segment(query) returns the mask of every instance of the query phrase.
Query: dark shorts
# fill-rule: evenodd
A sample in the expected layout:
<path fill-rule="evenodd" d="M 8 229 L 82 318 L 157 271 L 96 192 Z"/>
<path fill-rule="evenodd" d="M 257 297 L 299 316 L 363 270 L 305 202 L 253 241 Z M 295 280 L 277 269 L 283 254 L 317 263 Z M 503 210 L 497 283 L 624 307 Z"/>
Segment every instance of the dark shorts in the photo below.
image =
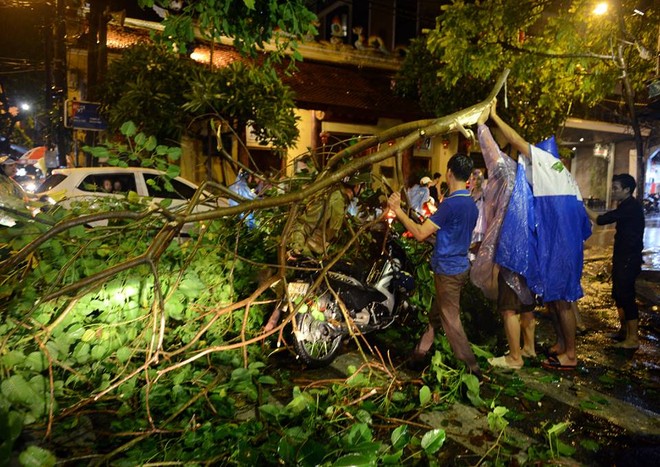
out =
<path fill-rule="evenodd" d="M 498 287 L 497 310 L 500 312 L 512 310 L 518 313 L 532 312 L 535 308 L 535 304 L 527 305 L 523 304 L 517 295 L 513 290 L 506 282 L 502 275 L 503 274 L 498 274 Z"/>

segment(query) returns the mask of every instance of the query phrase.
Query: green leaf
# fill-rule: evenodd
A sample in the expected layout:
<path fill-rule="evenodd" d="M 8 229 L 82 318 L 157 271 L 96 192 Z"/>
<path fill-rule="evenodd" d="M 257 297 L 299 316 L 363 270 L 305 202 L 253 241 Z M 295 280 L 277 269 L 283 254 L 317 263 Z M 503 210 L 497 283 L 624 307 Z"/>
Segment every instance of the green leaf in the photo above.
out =
<path fill-rule="evenodd" d="M 277 380 L 274 378 L 270 376 L 268 376 L 264 375 L 266 376 L 261 376 L 258 378 L 258 382 L 262 384 L 276 385 L 277 384 Z"/>
<path fill-rule="evenodd" d="M 589 439 L 584 439 L 580 440 L 580 446 L 581 446 L 585 449 L 593 452 L 597 452 L 600 448 L 600 447 L 599 443 L 593 440 Z"/>
<path fill-rule="evenodd" d="M 282 410 L 280 406 L 273 404 L 265 404 L 259 407 L 259 413 L 263 415 L 269 415 L 274 421 L 278 418 L 282 412 Z"/>
<path fill-rule="evenodd" d="M 0 432 L 3 436 L 0 440 L 4 439 L 4 442 L 0 443 L 0 454 L 6 454 L 6 458 L 9 458 L 10 452 L 4 448 L 10 448 L 13 443 L 21 434 L 23 427 L 23 418 L 21 414 L 15 411 L 11 410 L 7 413 L 4 409 L 0 409 Z"/>
<path fill-rule="evenodd" d="M 464 374 L 460 377 L 462 382 L 467 388 L 467 396 L 473 406 L 478 407 L 482 407 L 486 405 L 485 401 L 480 397 L 480 387 L 478 378 L 474 375 L 470 374 Z"/>
<path fill-rule="evenodd" d="M 47 366 L 47 361 L 45 357 L 42 352 L 35 351 L 29 354 L 25 360 L 25 365 L 32 370 L 36 372 L 40 372 L 44 370 Z"/>
<path fill-rule="evenodd" d="M 411 437 L 408 431 L 408 425 L 402 425 L 393 430 L 391 437 L 391 444 L 394 449 L 403 449 L 409 442 Z"/>
<path fill-rule="evenodd" d="M 183 315 L 184 305 L 174 295 L 165 302 L 165 313 L 171 318 L 178 320 L 183 320 Z"/>
<path fill-rule="evenodd" d="M 179 166 L 171 164 L 167 167 L 166 176 L 170 178 L 174 178 L 180 175 L 180 170 Z"/>
<path fill-rule="evenodd" d="M 27 381 L 20 375 L 13 375 L 8 378 L 3 380 L 0 386 L 0 390 L 5 397 L 12 402 L 20 403 L 23 402 L 28 402 L 39 397 L 39 395 L 35 393 Z"/>
<path fill-rule="evenodd" d="M 377 465 L 377 461 L 378 459 L 377 454 L 369 455 L 358 453 L 352 453 L 341 457 L 331 465 L 335 467 L 350 467 L 369 466 L 373 466 Z"/>
<path fill-rule="evenodd" d="M 135 136 L 134 140 L 136 145 L 140 146 L 144 146 L 147 140 L 147 136 L 143 133 L 141 132 L 136 135 Z"/>
<path fill-rule="evenodd" d="M 444 443 L 446 438 L 446 434 L 444 430 L 440 429 L 434 429 L 427 432 L 422 438 L 421 443 L 421 447 L 423 448 L 427 455 L 431 455 L 435 453 L 442 447 Z"/>
<path fill-rule="evenodd" d="M 129 191 L 127 196 L 127 200 L 131 203 L 136 204 L 140 203 L 141 199 L 139 195 L 137 193 L 133 191 Z"/>
<path fill-rule="evenodd" d="M 179 290 L 186 298 L 195 299 L 205 287 L 204 283 L 200 280 L 196 273 L 190 270 L 182 281 L 179 286 Z"/>
<path fill-rule="evenodd" d="M 359 423 L 352 426 L 345 438 L 348 446 L 354 446 L 359 444 L 363 442 L 370 442 L 372 439 L 372 434 L 367 424 L 363 423 Z"/>
<path fill-rule="evenodd" d="M 168 160 L 172 161 L 176 161 L 180 159 L 182 152 L 181 148 L 175 147 L 168 149 L 167 156 Z"/>
<path fill-rule="evenodd" d="M 600 405 L 595 402 L 591 401 L 581 401 L 579 405 L 579 407 L 583 410 L 599 410 L 601 409 Z"/>
<path fill-rule="evenodd" d="M 509 423 L 505 418 L 508 412 L 508 408 L 501 406 L 495 406 L 492 411 L 488 413 L 487 419 L 489 424 L 490 429 L 494 432 L 499 432 L 503 430 L 507 427 Z"/>
<path fill-rule="evenodd" d="M 91 358 L 95 360 L 100 361 L 104 359 L 108 353 L 108 346 L 105 342 L 101 342 L 91 347 Z"/>
<path fill-rule="evenodd" d="M 544 397 L 544 393 L 541 392 L 536 390 L 531 389 L 523 392 L 523 396 L 528 400 L 532 402 L 539 402 Z"/>
<path fill-rule="evenodd" d="M 76 345 L 73 351 L 72 356 L 79 364 L 83 364 L 88 362 L 90 356 L 90 352 L 91 348 L 90 344 L 85 342 L 81 342 Z"/>
<path fill-rule="evenodd" d="M 318 321 L 325 321 L 325 316 L 323 312 L 314 307 L 311 311 L 311 314 L 314 319 Z"/>
<path fill-rule="evenodd" d="M 608 405 L 610 404 L 609 400 L 604 397 L 600 396 L 595 394 L 590 396 L 590 400 L 602 405 Z"/>
<path fill-rule="evenodd" d="M 92 329 L 86 329 L 81 338 L 82 342 L 89 342 L 93 341 L 96 337 L 96 331 Z"/>
<path fill-rule="evenodd" d="M 598 380 L 602 383 L 609 386 L 614 384 L 616 381 L 616 379 L 613 374 L 609 373 L 606 373 L 598 377 Z"/>
<path fill-rule="evenodd" d="M 315 402 L 313 398 L 307 393 L 304 392 L 297 395 L 286 405 L 285 409 L 293 415 L 297 415 L 309 408 L 315 407 Z"/>
<path fill-rule="evenodd" d="M 132 353 L 130 349 L 127 347 L 121 347 L 116 351 L 116 356 L 117 358 L 120 362 L 124 363 L 130 359 Z"/>
<path fill-rule="evenodd" d="M 151 137 L 148 137 L 145 143 L 145 149 L 150 152 L 154 151 L 157 145 L 157 141 L 155 137 L 153 136 L 149 136 Z"/>
<path fill-rule="evenodd" d="M 132 121 L 128 121 L 123 124 L 120 129 L 121 133 L 126 136 L 130 137 L 134 136 L 137 132 L 137 129 L 135 125 Z"/>
<path fill-rule="evenodd" d="M 550 428 L 547 431 L 548 435 L 551 436 L 557 436 L 564 432 L 570 425 L 570 423 L 566 422 L 560 422 L 562 423 L 555 424 Z"/>
<path fill-rule="evenodd" d="M 3 355 L 1 359 L 4 366 L 10 367 L 14 367 L 19 365 L 23 363 L 26 358 L 22 351 L 13 350 L 6 353 L 8 354 Z"/>
<path fill-rule="evenodd" d="M 70 229 L 69 228 L 69 233 L 70 237 L 77 238 L 81 238 L 85 236 L 86 234 L 86 230 L 84 226 L 80 225 L 76 226 L 75 226 Z"/>
<path fill-rule="evenodd" d="M 424 406 L 428 404 L 430 402 L 431 398 L 431 391 L 429 387 L 425 385 L 420 389 L 419 397 L 420 403 L 420 405 Z"/>
<path fill-rule="evenodd" d="M 254 8 L 255 0 L 243 0 L 246 7 L 250 10 L 254 10 Z"/>
<path fill-rule="evenodd" d="M 576 452 L 575 448 L 562 442 L 562 441 L 557 440 L 557 452 L 561 455 L 570 457 L 571 456 Z"/>
<path fill-rule="evenodd" d="M 19 455 L 19 461 L 23 467 L 51 467 L 55 466 L 57 459 L 55 455 L 48 450 L 42 448 L 34 445 L 31 445 Z"/>
<path fill-rule="evenodd" d="M 401 449 L 393 453 L 384 455 L 381 458 L 381 460 L 384 465 L 401 465 L 401 464 L 400 460 L 403 455 L 403 449 Z"/>

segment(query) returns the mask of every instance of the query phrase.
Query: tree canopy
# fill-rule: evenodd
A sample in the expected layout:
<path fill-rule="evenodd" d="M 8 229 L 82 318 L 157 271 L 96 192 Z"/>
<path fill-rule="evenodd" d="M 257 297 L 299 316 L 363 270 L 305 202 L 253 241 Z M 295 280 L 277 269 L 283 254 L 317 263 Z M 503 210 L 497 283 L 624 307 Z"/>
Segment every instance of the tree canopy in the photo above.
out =
<path fill-rule="evenodd" d="M 191 122 L 201 116 L 215 115 L 237 129 L 250 122 L 253 126 L 258 139 L 282 147 L 291 146 L 298 136 L 292 91 L 281 82 L 280 72 L 275 67 L 288 53 L 292 63 L 302 58 L 296 49 L 298 41 L 304 36 L 315 32 L 314 25 L 315 15 L 306 9 L 302 1 L 227 1 L 221 2 L 201 1 L 182 5 L 180 9 L 168 13 L 163 22 L 164 29 L 152 45 L 142 44 L 124 52 L 121 58 L 110 65 L 103 88 L 103 104 L 112 129 L 117 131 L 125 121 L 133 121 L 140 130 L 161 140 L 170 139 L 176 140 L 188 129 Z M 211 46 L 230 36 L 236 49 L 245 58 L 221 68 L 206 67 L 185 58 L 177 51 L 186 50 L 194 40 L 205 39 Z M 171 2 L 157 2 L 145 0 L 139 3 L 144 7 L 153 7 L 156 2 L 169 7 Z M 267 44 L 275 44 L 274 50 L 260 54 Z"/>
<path fill-rule="evenodd" d="M 461 102 L 479 100 L 502 69 L 511 68 L 507 96 L 509 108 L 503 114 L 529 141 L 537 141 L 558 131 L 563 121 L 571 114 L 588 109 L 620 90 L 623 67 L 634 92 L 644 91 L 645 81 L 653 77 L 655 64 L 653 52 L 656 48 L 659 19 L 657 10 L 649 7 L 644 9 L 636 2 L 626 0 L 616 3 L 608 14 L 597 16 L 593 13 L 594 2 L 582 0 L 561 1 L 499 0 L 470 2 L 456 0 L 442 8 L 436 27 L 413 45 L 398 78 L 398 92 L 411 97 L 418 97 L 426 109 L 442 115 L 461 107 Z"/>
<path fill-rule="evenodd" d="M 174 14 L 168 14 L 163 23 L 164 27 L 163 36 L 173 43 L 181 46 L 194 41 L 196 29 L 202 37 L 214 42 L 219 42 L 223 37 L 232 39 L 235 47 L 240 53 L 254 57 L 259 49 L 263 49 L 268 41 L 275 40 L 276 50 L 270 55 L 271 59 L 279 60 L 291 47 L 295 59 L 302 58 L 296 50 L 297 42 L 307 35 L 316 33 L 314 25 L 316 15 L 306 8 L 306 2 L 301 0 L 219 0 L 198 0 L 194 2 L 184 2 Z M 141 7 L 152 7 L 157 4 L 167 8 L 173 3 L 168 0 L 138 0 Z"/>

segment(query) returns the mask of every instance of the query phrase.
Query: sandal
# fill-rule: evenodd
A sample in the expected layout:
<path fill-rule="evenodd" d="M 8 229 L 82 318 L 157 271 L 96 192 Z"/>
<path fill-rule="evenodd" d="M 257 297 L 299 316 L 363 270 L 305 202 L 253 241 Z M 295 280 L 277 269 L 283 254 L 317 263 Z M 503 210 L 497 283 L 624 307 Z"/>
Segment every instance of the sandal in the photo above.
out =
<path fill-rule="evenodd" d="M 578 364 L 572 365 L 566 365 L 562 364 L 557 356 L 549 356 L 547 360 L 542 362 L 541 364 L 543 368 L 548 369 L 562 371 L 569 371 L 576 370 Z"/>
<path fill-rule="evenodd" d="M 524 363 L 519 364 L 515 364 L 507 363 L 506 356 L 497 357 L 489 358 L 488 361 L 489 364 L 494 367 L 510 369 L 518 370 L 523 367 Z"/>

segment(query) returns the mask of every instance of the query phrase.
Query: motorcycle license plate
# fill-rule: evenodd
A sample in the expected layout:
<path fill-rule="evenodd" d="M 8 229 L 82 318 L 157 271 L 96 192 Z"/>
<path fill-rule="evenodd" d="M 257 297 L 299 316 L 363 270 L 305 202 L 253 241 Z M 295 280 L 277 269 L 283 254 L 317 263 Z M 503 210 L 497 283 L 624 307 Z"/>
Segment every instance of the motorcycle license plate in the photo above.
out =
<path fill-rule="evenodd" d="M 307 292 L 309 288 L 309 284 L 305 282 L 288 282 L 288 292 L 291 298 L 294 298 L 304 296 Z"/>

